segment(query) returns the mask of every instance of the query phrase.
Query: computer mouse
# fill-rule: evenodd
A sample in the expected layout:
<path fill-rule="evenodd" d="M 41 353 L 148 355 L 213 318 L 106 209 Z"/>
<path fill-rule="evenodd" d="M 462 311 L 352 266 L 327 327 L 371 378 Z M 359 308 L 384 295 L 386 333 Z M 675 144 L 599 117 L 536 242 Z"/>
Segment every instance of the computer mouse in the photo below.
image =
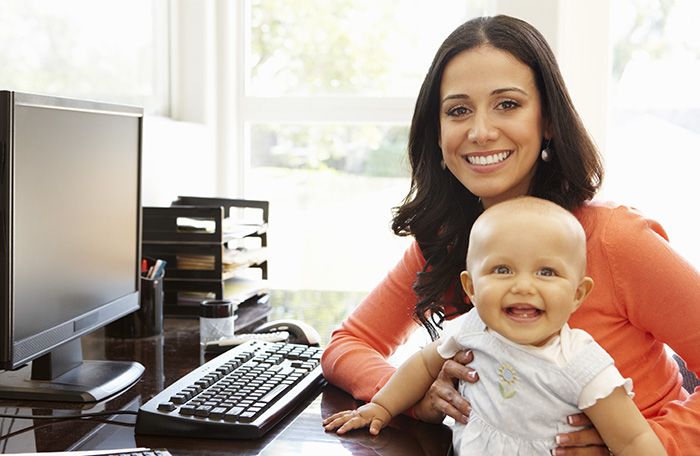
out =
<path fill-rule="evenodd" d="M 282 319 L 280 320 L 276 320 L 265 323 L 258 327 L 252 332 L 257 333 L 262 333 L 282 331 L 287 331 L 290 335 L 288 342 L 314 346 L 320 346 L 320 336 L 317 330 L 303 321 L 291 319 Z"/>

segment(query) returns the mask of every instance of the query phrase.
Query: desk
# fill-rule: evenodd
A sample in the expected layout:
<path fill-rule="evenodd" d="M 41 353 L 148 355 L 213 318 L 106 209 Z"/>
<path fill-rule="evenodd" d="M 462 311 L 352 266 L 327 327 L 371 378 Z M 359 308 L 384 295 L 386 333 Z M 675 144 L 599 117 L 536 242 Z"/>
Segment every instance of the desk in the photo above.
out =
<path fill-rule="evenodd" d="M 135 436 L 133 427 L 72 420 L 53 424 L 20 434 L 0 442 L 0 452 L 7 453 L 125 448 L 139 446 L 168 448 L 173 455 L 281 455 L 324 454 L 328 456 L 340 454 L 375 455 L 447 455 L 451 446 L 451 435 L 449 427 L 418 422 L 406 417 L 399 417 L 376 438 L 371 438 L 367 432 L 359 431 L 343 437 L 324 432 L 321 426 L 322 418 L 340 410 L 354 408 L 357 404 L 349 395 L 328 384 L 315 399 L 302 405 L 262 438 L 254 440 L 208 440 L 143 436 Z M 119 410 L 137 410 L 142 403 L 201 363 L 203 358 L 199 351 L 198 321 L 194 319 L 165 318 L 163 335 L 139 339 L 119 339 L 106 337 L 102 329 L 82 339 L 86 359 L 137 360 L 146 367 L 144 375 L 135 385 L 118 395 L 103 402 L 84 406 L 59 403 L 25 403 L 0 401 L 0 412 L 11 414 L 68 416 L 88 412 Z M 319 305 L 325 306 L 328 322 L 309 320 L 321 333 L 323 344 L 327 343 L 332 326 L 338 321 L 347 310 L 344 303 L 335 306 L 320 296 Z M 285 299 L 283 294 L 272 295 L 273 312 L 272 318 L 294 317 L 304 319 L 304 315 L 314 313 L 308 309 L 297 309 L 291 304 L 276 307 L 275 300 Z M 37 420 L 0 418 L 0 431 L 4 434 L 30 426 L 44 423 Z M 134 415 L 115 416 L 116 421 L 135 422 Z M 311 294 L 301 301 L 310 306 L 316 306 Z"/>

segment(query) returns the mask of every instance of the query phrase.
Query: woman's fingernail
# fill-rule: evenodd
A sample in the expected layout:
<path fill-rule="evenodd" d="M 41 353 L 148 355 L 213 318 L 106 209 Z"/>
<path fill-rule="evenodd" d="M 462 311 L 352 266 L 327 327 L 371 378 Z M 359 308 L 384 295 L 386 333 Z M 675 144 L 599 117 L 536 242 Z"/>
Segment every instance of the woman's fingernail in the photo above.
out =
<path fill-rule="evenodd" d="M 467 376 L 469 380 L 475 381 L 478 379 L 478 375 L 476 371 L 471 371 L 467 373 Z"/>
<path fill-rule="evenodd" d="M 552 456 L 563 455 L 564 453 L 564 451 L 563 450 L 559 448 L 555 448 L 550 451 L 550 453 Z"/>
<path fill-rule="evenodd" d="M 557 435 L 555 438 L 555 440 L 558 445 L 565 444 L 569 442 L 569 438 L 567 435 L 561 434 L 563 435 Z"/>
<path fill-rule="evenodd" d="M 568 416 L 567 419 L 567 423 L 571 425 L 575 425 L 575 417 L 573 416 Z"/>

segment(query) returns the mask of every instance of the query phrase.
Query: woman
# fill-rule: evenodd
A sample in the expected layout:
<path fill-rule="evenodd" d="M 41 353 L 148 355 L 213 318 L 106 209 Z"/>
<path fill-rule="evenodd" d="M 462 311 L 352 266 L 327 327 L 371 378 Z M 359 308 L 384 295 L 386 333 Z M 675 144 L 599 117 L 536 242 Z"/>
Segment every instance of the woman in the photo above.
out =
<path fill-rule="evenodd" d="M 587 234 L 588 274 L 597 284 L 585 304 L 571 317 L 570 325 L 587 331 L 611 354 L 623 376 L 633 378 L 636 403 L 670 454 L 700 454 L 700 393 L 690 394 L 682 389 L 677 365 L 664 349 L 664 342 L 686 360 L 691 371 L 700 372 L 700 281 L 696 270 L 668 247 L 663 229 L 656 223 L 622 206 L 590 202 L 600 186 L 603 171 L 599 156 L 571 102 L 551 49 L 538 31 L 525 22 L 506 16 L 473 19 L 456 29 L 440 47 L 420 90 L 408 139 L 413 182 L 406 200 L 394 213 L 393 232 L 416 238 L 400 262 L 334 332 L 322 360 L 325 378 L 366 402 L 384 385 L 395 369 L 385 360 L 422 323 L 435 339 L 442 318 L 450 318 L 472 307 L 458 286 L 470 228 L 483 209 L 500 201 L 527 194 L 552 201 L 575 213 Z M 478 381 L 478 374 L 464 365 L 472 359 L 468 351 L 447 362 L 423 400 L 414 407 L 413 414 L 424 421 L 440 421 L 447 415 L 466 423 L 470 405 L 455 391 L 454 380 Z M 569 417 L 570 424 L 584 426 L 581 431 L 558 435 L 558 454 L 608 454 L 599 435 L 580 414 Z"/>

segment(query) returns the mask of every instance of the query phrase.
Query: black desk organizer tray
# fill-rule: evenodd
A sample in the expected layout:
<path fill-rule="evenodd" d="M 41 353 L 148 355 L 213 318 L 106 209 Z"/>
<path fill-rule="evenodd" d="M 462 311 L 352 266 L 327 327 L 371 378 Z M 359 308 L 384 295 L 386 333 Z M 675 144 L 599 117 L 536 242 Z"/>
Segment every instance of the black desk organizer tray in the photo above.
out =
<path fill-rule="evenodd" d="M 164 283 L 164 311 L 165 315 L 196 316 L 199 310 L 196 296 L 201 295 L 203 299 L 230 299 L 238 304 L 249 304 L 258 300 L 267 293 L 267 260 L 266 256 L 269 203 L 265 201 L 180 196 L 170 207 L 143 207 L 143 256 L 167 260 Z M 252 224 L 248 218 L 240 218 L 241 214 L 247 216 L 253 212 L 260 212 Z M 256 268 L 258 272 L 252 279 L 250 272 Z M 182 298 L 183 295 L 194 295 L 196 299 Z"/>

